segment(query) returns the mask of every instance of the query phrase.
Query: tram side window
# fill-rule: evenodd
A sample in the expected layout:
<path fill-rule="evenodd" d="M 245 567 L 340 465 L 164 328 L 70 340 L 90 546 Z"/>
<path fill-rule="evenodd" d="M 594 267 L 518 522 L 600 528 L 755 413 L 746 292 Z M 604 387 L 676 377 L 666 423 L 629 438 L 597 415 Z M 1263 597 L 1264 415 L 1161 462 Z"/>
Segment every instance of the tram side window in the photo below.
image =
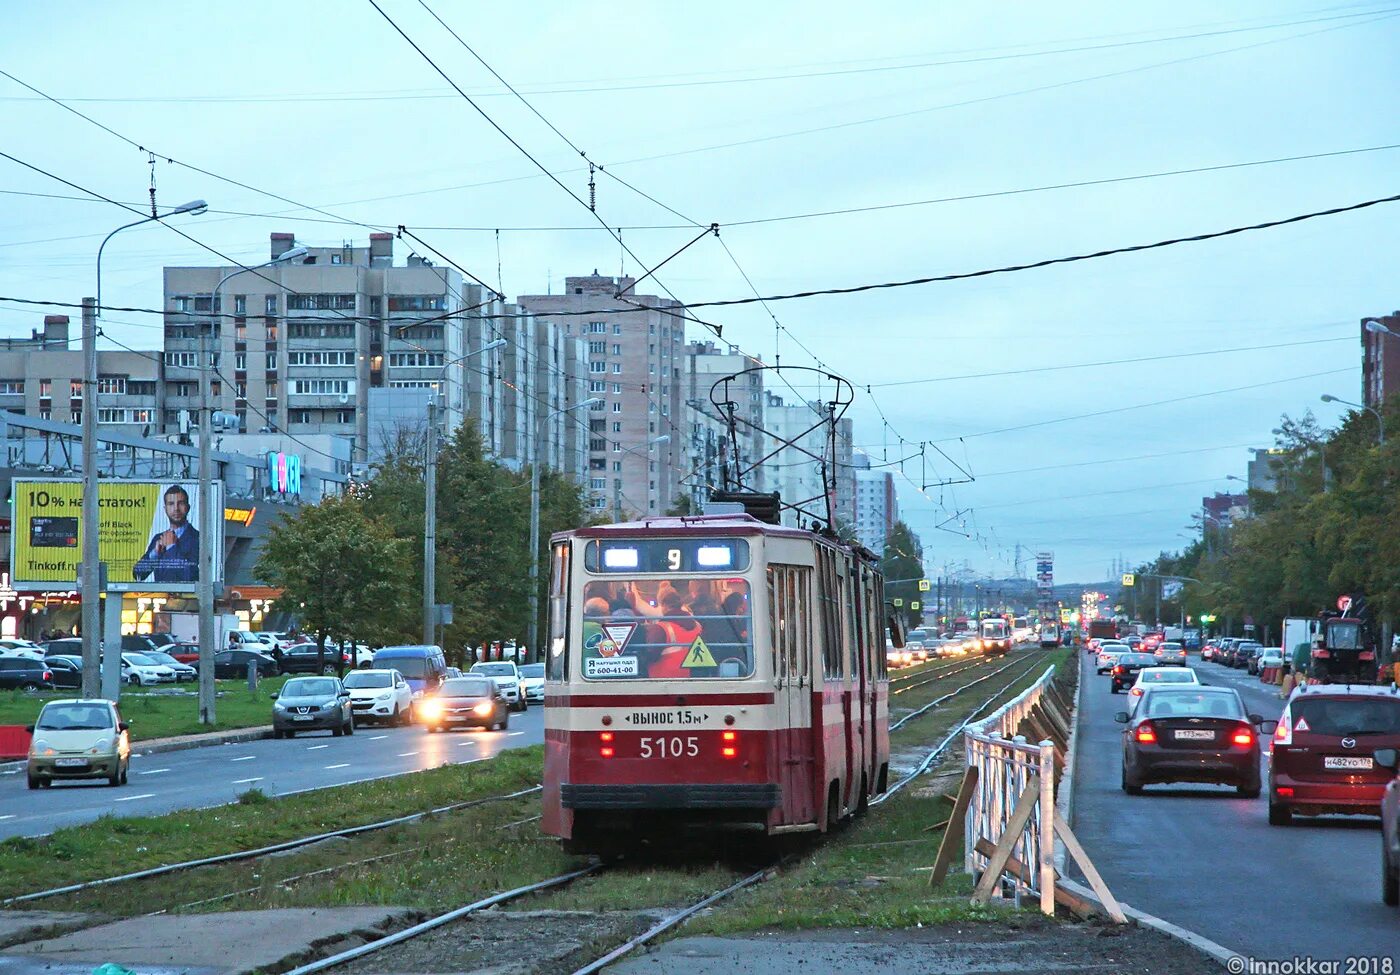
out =
<path fill-rule="evenodd" d="M 774 676 L 794 682 L 806 675 L 808 608 L 807 590 L 809 570 L 801 567 L 776 565 L 769 567 L 768 573 L 772 632 Z"/>
<path fill-rule="evenodd" d="M 884 639 L 886 632 L 886 628 L 884 620 L 885 610 L 885 601 L 883 577 L 876 574 L 873 578 L 873 588 L 874 594 L 871 605 L 871 613 L 873 620 L 874 646 L 881 677 L 888 677 L 888 656 L 884 651 Z"/>
<path fill-rule="evenodd" d="M 840 591 L 833 553 L 819 548 L 818 553 L 818 599 L 820 603 L 821 615 L 824 680 L 840 680 L 842 676 L 841 664 L 840 617 Z"/>
<path fill-rule="evenodd" d="M 848 673 L 854 681 L 859 675 L 857 625 L 859 602 L 855 569 L 849 562 L 843 560 L 844 576 L 842 580 L 842 604 L 844 620 L 843 634 L 846 642 Z"/>
<path fill-rule="evenodd" d="M 566 542 L 554 546 L 552 554 L 549 599 L 549 645 L 547 675 L 548 680 L 564 680 L 567 672 L 568 589 L 570 544 Z"/>

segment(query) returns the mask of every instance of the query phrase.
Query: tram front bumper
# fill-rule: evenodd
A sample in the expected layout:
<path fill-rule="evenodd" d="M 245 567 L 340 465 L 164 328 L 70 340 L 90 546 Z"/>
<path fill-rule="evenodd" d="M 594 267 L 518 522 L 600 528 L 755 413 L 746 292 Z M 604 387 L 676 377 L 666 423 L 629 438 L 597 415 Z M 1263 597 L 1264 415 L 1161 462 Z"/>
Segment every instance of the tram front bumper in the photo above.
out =
<path fill-rule="evenodd" d="M 619 785 L 567 784 L 561 785 L 561 801 L 564 808 L 577 810 L 588 809 L 709 809 L 732 808 L 776 808 L 781 806 L 781 786 L 772 783 L 754 784 Z"/>

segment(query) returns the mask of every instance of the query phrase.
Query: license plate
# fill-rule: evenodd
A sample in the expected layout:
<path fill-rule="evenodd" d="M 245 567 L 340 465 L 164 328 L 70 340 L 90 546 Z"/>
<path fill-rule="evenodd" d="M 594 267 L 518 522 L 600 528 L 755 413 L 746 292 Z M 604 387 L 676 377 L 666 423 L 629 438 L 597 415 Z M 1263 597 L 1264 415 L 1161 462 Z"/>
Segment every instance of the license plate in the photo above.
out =
<path fill-rule="evenodd" d="M 55 761 L 56 767 L 83 767 L 88 764 L 87 760 L 80 758 L 60 758 Z"/>
<path fill-rule="evenodd" d="M 1183 730 L 1177 730 L 1173 733 L 1176 740 L 1200 740 L 1207 741 L 1214 740 L 1215 736 L 1215 732 L 1210 730 L 1202 730 L 1187 729 Z"/>
<path fill-rule="evenodd" d="M 294 715 L 292 720 L 299 721 L 309 721 L 313 720 L 313 717 L 309 715 Z"/>
<path fill-rule="evenodd" d="M 1326 756 L 1324 760 L 1324 769 L 1373 770 L 1375 761 L 1370 757 Z"/>

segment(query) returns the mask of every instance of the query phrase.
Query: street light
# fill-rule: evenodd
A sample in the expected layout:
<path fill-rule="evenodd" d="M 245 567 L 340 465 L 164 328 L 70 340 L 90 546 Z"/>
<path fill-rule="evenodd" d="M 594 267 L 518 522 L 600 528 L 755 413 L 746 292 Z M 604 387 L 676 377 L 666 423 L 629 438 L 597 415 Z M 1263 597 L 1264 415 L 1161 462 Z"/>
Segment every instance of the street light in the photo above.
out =
<path fill-rule="evenodd" d="M 663 434 L 643 444 L 620 451 L 621 456 L 629 455 L 645 448 L 649 451 L 651 447 L 669 442 L 671 438 L 669 434 Z M 621 522 L 622 518 L 621 501 L 621 478 L 614 478 L 614 513 L 616 521 Z"/>
<path fill-rule="evenodd" d="M 437 619 L 436 604 L 436 502 L 437 418 L 438 403 L 448 368 L 475 356 L 505 346 L 505 338 L 498 338 L 471 352 L 444 362 L 433 395 L 429 398 L 427 440 L 425 447 L 425 528 L 424 551 L 423 628 L 425 644 L 435 644 Z"/>
<path fill-rule="evenodd" d="M 530 556 L 529 591 L 528 597 L 529 613 L 527 632 L 527 653 L 537 653 L 538 603 L 537 583 L 539 570 L 539 513 L 540 499 L 539 448 L 544 436 L 544 430 L 549 420 L 556 416 L 602 403 L 601 398 L 593 397 L 579 403 L 543 414 L 538 422 L 531 465 L 530 524 L 529 536 Z"/>
<path fill-rule="evenodd" d="M 215 525 L 212 496 L 212 439 L 213 419 L 210 401 L 211 373 L 213 369 L 212 347 L 216 321 L 219 317 L 219 292 L 226 282 L 236 276 L 306 257 L 309 252 L 306 247 L 294 247 L 272 259 L 250 267 L 240 267 L 222 276 L 211 291 L 209 322 L 200 335 L 200 392 L 198 466 L 198 517 L 199 547 L 197 579 L 199 669 L 199 723 L 212 725 L 216 719 L 216 697 L 214 667 L 215 640 L 213 614 L 215 565 Z"/>
<path fill-rule="evenodd" d="M 1381 334 L 1396 338 L 1400 338 L 1400 334 L 1392 330 L 1378 319 L 1373 318 L 1363 319 L 1363 326 L 1366 330 L 1377 334 Z"/>
<path fill-rule="evenodd" d="M 1320 397 L 1322 402 L 1329 403 L 1335 402 L 1355 409 L 1366 410 L 1376 417 L 1378 424 L 1378 445 L 1384 445 L 1385 441 L 1384 419 L 1381 413 L 1372 407 L 1338 398 L 1330 394 L 1324 394 Z"/>
<path fill-rule="evenodd" d="M 99 609 L 101 582 L 99 575 L 100 550 L 99 545 L 98 481 L 96 463 L 97 319 L 100 315 L 102 290 L 101 265 L 105 246 L 118 232 L 180 214 L 202 214 L 208 209 L 204 200 L 195 200 L 161 214 L 154 213 L 118 227 L 105 237 L 99 247 L 96 259 L 96 297 L 83 300 L 82 317 L 83 388 L 81 424 L 81 445 L 83 476 L 82 492 L 83 502 L 81 533 L 81 600 L 83 672 L 82 677 L 82 693 L 85 698 L 97 698 L 101 690 L 98 670 L 101 657 L 98 639 L 100 626 Z M 119 622 L 116 631 L 107 637 L 116 644 L 106 658 L 112 675 L 108 683 L 114 699 L 120 687 Z"/>

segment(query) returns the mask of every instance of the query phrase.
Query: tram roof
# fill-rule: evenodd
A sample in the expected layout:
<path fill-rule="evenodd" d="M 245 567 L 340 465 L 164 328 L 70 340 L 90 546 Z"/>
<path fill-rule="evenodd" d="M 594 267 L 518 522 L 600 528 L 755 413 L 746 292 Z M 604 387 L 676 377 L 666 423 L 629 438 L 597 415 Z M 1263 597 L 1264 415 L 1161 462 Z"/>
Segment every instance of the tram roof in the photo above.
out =
<path fill-rule="evenodd" d="M 662 516 L 635 521 L 586 527 L 566 532 L 556 533 L 552 539 L 577 538 L 619 538 L 652 537 L 668 535 L 719 536 L 731 536 L 735 535 L 781 537 L 816 541 L 860 552 L 872 559 L 877 557 L 857 545 L 846 545 L 831 537 L 803 529 L 766 523 L 746 513 L 725 513 L 693 516 Z"/>

